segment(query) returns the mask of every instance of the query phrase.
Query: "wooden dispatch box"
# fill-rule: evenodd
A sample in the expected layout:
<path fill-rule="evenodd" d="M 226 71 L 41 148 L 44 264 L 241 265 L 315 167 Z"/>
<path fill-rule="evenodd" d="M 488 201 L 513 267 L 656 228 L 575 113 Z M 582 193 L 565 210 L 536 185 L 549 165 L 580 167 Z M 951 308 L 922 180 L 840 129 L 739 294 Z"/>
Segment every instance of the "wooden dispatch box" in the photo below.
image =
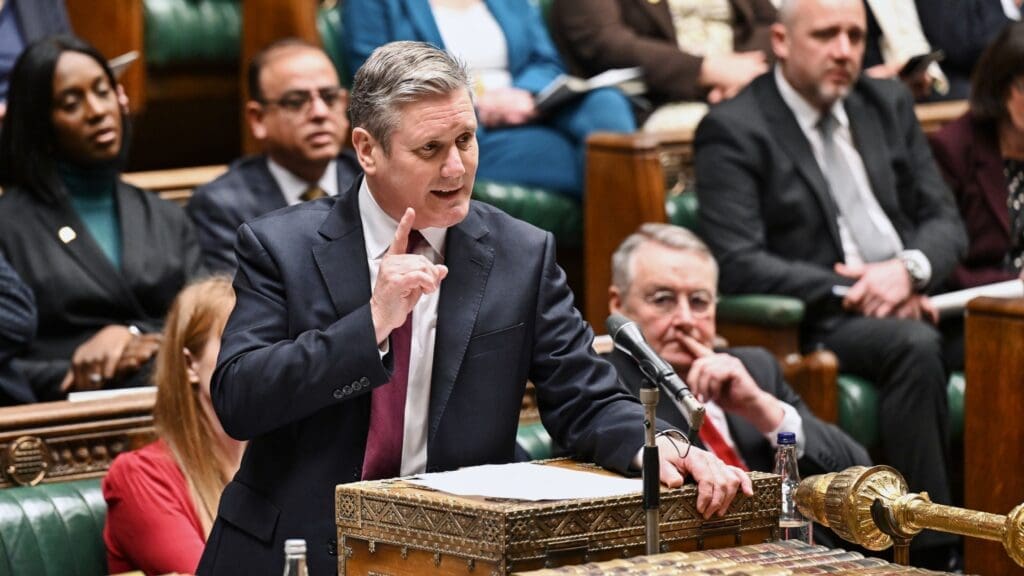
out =
<path fill-rule="evenodd" d="M 503 501 L 451 495 L 413 485 L 400 479 L 341 484 L 336 487 L 336 522 L 339 546 L 338 573 L 345 576 L 458 575 L 503 576 L 513 572 L 642 555 L 645 551 L 645 514 L 640 493 L 619 497 L 541 502 Z M 662 551 L 690 551 L 754 544 L 776 539 L 781 497 L 780 477 L 752 471 L 753 497 L 737 496 L 725 516 L 704 520 L 696 511 L 697 489 L 693 483 L 678 489 L 662 489 L 660 511 Z M 611 474 L 596 466 L 558 459 L 545 464 Z"/>

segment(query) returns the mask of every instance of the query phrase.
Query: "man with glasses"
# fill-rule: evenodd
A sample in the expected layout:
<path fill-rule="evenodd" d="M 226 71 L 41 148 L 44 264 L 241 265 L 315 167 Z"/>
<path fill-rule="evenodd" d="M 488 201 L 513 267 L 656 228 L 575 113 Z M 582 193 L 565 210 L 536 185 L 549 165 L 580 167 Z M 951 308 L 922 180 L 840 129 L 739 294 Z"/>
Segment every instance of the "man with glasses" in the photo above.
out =
<path fill-rule="evenodd" d="M 340 86 L 336 69 L 321 48 L 297 39 L 285 39 L 270 45 L 254 57 L 249 66 L 248 77 L 250 98 L 245 109 L 251 132 L 263 148 L 264 154 L 243 158 L 233 163 L 228 172 L 208 184 L 197 188 L 188 206 L 188 211 L 196 226 L 207 270 L 232 272 L 236 265 L 233 248 L 237 227 L 245 222 L 276 209 L 325 196 L 333 196 L 349 187 L 361 170 L 351 150 L 341 150 L 349 128 L 346 114 L 347 94 Z"/>
<path fill-rule="evenodd" d="M 706 407 L 707 417 L 695 442 L 712 451 L 725 463 L 750 470 L 771 471 L 778 432 L 795 432 L 801 476 L 844 470 L 850 466 L 871 464 L 866 450 L 840 429 L 817 418 L 783 378 L 780 367 L 768 351 L 756 347 L 715 349 L 717 264 L 706 245 L 691 232 L 678 226 L 648 223 L 624 240 L 612 257 L 613 283 L 609 291 L 611 312 L 621 314 L 635 321 L 650 345 L 674 369 Z M 633 361 L 617 350 L 608 356 L 624 383 L 639 395 L 640 374 Z M 686 423 L 674 404 L 664 400 L 658 404 L 657 417 L 686 431 Z"/>

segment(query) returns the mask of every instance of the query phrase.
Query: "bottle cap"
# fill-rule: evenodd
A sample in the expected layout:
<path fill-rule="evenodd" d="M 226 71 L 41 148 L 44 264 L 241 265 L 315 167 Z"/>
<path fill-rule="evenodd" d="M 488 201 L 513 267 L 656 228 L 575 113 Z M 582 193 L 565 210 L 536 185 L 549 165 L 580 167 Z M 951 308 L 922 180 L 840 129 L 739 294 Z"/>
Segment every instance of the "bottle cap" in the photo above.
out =
<path fill-rule="evenodd" d="M 796 443 L 796 437 L 795 433 L 791 432 L 779 432 L 777 438 L 777 443 L 780 445 L 792 445 Z"/>
<path fill-rule="evenodd" d="M 284 544 L 284 549 L 286 554 L 306 554 L 306 541 L 303 539 L 287 539 Z"/>

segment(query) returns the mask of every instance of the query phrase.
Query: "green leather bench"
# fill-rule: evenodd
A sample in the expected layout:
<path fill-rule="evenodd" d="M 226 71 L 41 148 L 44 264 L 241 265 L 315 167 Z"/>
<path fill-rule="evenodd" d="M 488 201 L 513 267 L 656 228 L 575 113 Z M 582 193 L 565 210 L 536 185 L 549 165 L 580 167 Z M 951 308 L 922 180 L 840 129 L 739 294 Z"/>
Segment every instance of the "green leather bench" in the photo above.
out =
<path fill-rule="evenodd" d="M 32 487 L 19 487 L 0 490 L 0 576 L 98 576 L 107 574 L 106 555 L 102 534 L 106 513 L 106 508 L 98 479 L 93 479 L 45 484 Z"/>

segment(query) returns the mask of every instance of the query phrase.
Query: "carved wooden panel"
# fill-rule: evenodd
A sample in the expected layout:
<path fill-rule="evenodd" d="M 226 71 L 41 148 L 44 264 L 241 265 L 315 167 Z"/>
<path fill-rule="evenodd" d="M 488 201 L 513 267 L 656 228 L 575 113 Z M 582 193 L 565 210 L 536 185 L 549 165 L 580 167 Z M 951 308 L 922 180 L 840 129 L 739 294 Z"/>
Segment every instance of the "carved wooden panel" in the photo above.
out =
<path fill-rule="evenodd" d="M 155 439 L 152 412 L 155 395 L 155 390 L 106 399 L 77 402 L 60 401 L 0 408 L 0 488 L 89 478 L 102 476 L 118 454 L 141 447 Z"/>

